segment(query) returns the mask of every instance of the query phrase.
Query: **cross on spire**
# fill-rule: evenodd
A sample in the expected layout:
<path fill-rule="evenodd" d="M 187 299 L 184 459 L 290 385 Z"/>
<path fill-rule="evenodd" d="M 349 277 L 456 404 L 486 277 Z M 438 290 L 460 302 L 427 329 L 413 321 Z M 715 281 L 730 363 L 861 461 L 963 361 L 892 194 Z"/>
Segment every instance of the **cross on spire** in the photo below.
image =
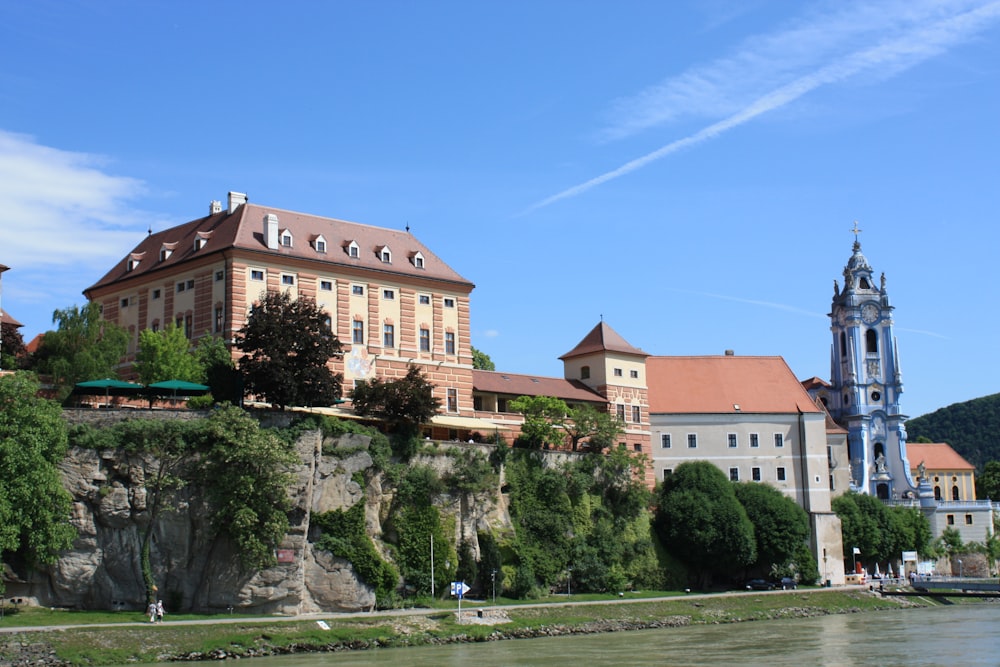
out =
<path fill-rule="evenodd" d="M 861 230 L 858 226 L 858 222 L 856 219 L 853 224 L 853 227 L 851 231 L 854 233 L 855 237 L 855 242 L 858 242 L 858 235 L 864 230 Z"/>

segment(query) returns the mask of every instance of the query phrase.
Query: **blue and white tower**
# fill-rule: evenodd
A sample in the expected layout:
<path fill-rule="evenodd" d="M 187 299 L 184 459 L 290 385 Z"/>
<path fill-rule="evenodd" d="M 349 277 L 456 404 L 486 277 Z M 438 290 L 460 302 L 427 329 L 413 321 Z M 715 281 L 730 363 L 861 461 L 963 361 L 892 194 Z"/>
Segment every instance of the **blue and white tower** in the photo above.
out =
<path fill-rule="evenodd" d="M 831 385 L 821 395 L 833 419 L 847 430 L 852 489 L 885 499 L 909 496 L 915 489 L 906 452 L 905 415 L 899 407 L 903 386 L 896 341 L 893 331 L 893 308 L 890 304 L 883 273 L 876 283 L 870 264 L 862 253 L 858 235 L 860 231 L 855 223 L 853 252 L 843 272 L 844 284 L 842 291 L 835 280 L 830 318 L 833 341 L 831 360 Z"/>

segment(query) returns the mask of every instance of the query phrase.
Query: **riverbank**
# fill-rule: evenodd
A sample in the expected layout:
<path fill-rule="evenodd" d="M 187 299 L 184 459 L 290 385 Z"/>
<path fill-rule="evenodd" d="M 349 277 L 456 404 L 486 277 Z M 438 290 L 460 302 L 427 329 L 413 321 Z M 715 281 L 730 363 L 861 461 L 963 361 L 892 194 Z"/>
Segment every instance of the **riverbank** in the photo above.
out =
<path fill-rule="evenodd" d="M 933 604 L 920 598 L 883 598 L 866 590 L 850 589 L 818 590 L 661 598 L 614 604 L 600 602 L 527 606 L 484 607 L 480 618 L 478 608 L 464 609 L 460 620 L 455 611 L 423 611 L 407 614 L 356 616 L 321 615 L 307 619 L 226 619 L 156 624 L 76 625 L 54 629 L 24 630 L 0 637 L 0 666 L 20 667 L 29 665 L 57 667 L 240 658 L 310 652 L 327 652 L 450 643 L 494 641 L 752 621 L 894 610 Z"/>

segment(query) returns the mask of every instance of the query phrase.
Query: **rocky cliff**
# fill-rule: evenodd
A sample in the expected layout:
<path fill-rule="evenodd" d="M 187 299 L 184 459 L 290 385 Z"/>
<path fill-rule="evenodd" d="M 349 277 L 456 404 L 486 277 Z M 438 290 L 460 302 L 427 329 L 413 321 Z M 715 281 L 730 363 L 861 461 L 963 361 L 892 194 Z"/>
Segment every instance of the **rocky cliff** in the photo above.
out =
<path fill-rule="evenodd" d="M 279 564 L 266 570 L 243 571 L 230 542 L 211 526 L 202 488 L 190 484 L 164 494 L 154 521 L 147 480 L 154 479 L 159 462 L 147 455 L 130 454 L 122 450 L 72 449 L 60 466 L 65 486 L 73 496 L 73 523 L 80 533 L 73 547 L 52 567 L 8 580 L 8 596 L 19 596 L 47 606 L 88 609 L 144 609 L 145 589 L 140 557 L 145 534 L 149 532 L 150 560 L 159 595 L 172 610 L 222 611 L 231 607 L 244 612 L 293 614 L 323 611 L 354 611 L 374 608 L 374 590 L 359 579 L 348 561 L 313 548 L 316 530 L 310 530 L 310 518 L 316 514 L 365 503 L 366 530 L 383 555 L 382 523 L 393 498 L 383 490 L 383 476 L 373 468 L 365 436 L 348 435 L 326 443 L 318 431 L 303 435 L 295 445 L 300 458 L 289 493 L 293 501 L 289 531 L 277 554 Z M 454 518 L 455 541 L 476 544 L 479 529 L 511 525 L 499 492 L 483 498 L 443 498 L 441 513 Z M 450 463 L 447 454 L 417 461 L 446 471 Z M 340 447 L 343 456 L 323 455 Z"/>

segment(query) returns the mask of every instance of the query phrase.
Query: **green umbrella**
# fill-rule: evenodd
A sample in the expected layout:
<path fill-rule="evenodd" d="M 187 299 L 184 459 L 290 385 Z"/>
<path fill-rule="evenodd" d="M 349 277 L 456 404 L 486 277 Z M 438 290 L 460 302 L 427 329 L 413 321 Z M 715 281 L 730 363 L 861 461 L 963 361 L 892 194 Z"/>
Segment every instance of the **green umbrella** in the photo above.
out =
<path fill-rule="evenodd" d="M 112 395 L 119 396 L 132 396 L 139 395 L 143 389 L 142 385 L 137 384 L 117 379 L 105 378 L 107 379 L 94 380 L 77 383 L 74 387 L 72 394 L 83 395 L 104 395 L 108 397 Z"/>
<path fill-rule="evenodd" d="M 147 392 L 157 396 L 170 395 L 174 397 L 179 396 L 198 396 L 206 394 L 210 391 L 210 387 L 201 384 L 179 380 L 169 380 L 150 384 L 146 388 Z"/>

